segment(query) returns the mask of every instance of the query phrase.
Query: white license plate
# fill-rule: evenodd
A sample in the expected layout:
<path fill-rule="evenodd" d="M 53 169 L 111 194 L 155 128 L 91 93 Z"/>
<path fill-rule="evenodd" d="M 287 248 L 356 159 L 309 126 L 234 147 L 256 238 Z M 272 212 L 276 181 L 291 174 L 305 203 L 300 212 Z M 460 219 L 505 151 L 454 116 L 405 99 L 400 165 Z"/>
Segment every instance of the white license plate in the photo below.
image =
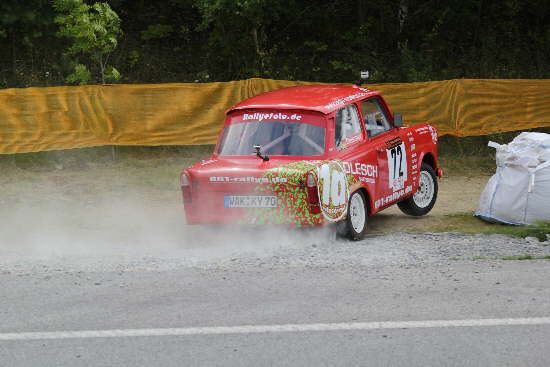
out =
<path fill-rule="evenodd" d="M 224 195 L 224 207 L 229 208 L 276 208 L 278 203 L 277 196 L 262 196 L 246 195 L 242 196 L 232 195 Z"/>

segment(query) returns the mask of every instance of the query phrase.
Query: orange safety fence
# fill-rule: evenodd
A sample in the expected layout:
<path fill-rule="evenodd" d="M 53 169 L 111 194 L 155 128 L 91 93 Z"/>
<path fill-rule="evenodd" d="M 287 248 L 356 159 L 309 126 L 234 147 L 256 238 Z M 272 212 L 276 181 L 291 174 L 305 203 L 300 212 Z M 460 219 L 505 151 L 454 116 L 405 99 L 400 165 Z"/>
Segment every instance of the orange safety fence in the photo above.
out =
<path fill-rule="evenodd" d="M 283 87 L 318 83 L 262 79 L 255 78 L 239 81 L 208 83 L 186 83 L 131 85 L 100 85 L 73 87 L 55 87 L 0 90 L 0 154 L 16 153 L 106 145 L 183 145 L 214 144 L 223 122 L 225 110 L 244 99 L 263 92 Z M 367 84 L 369 88 L 380 90 L 395 112 L 402 112 L 407 125 L 429 122 L 437 127 L 441 135 L 467 136 L 550 126 L 550 80 L 514 80 L 460 79 L 455 80 L 413 83 Z"/>

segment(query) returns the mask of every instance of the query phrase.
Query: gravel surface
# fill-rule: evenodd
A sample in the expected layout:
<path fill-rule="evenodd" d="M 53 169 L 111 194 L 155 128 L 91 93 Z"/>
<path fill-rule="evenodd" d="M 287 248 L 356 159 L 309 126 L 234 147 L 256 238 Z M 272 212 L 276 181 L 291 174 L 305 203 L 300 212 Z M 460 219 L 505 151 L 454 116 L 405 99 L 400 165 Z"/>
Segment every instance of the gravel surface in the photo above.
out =
<path fill-rule="evenodd" d="M 0 299 L 0 333 L 59 332 L 207 327 L 395 321 L 495 319 L 547 317 L 550 303 L 550 260 L 502 261 L 502 257 L 529 254 L 533 256 L 550 255 L 550 243 L 502 236 L 466 235 L 455 233 L 396 233 L 368 236 L 364 241 L 352 242 L 335 238 L 325 229 L 297 230 L 218 230 L 181 226 L 185 231 L 174 238 L 156 241 L 134 236 L 116 241 L 110 236 L 102 240 L 84 235 L 60 242 L 32 241 L 20 246 L 0 242 L 0 282 L 3 286 Z M 10 340 L 0 342 L 0 366 L 181 366 L 258 366 L 262 365 L 337 366 L 549 366 L 550 354 L 546 348 L 550 326 L 542 325 L 504 327 L 403 328 L 387 330 L 356 330 L 218 335 L 160 336 L 34 340 Z"/>
<path fill-rule="evenodd" d="M 540 242 L 534 238 L 521 239 L 498 235 L 468 235 L 457 233 L 394 233 L 382 235 L 369 235 L 364 241 L 354 242 L 336 238 L 326 229 L 295 231 L 248 231 L 240 232 L 228 230 L 214 233 L 209 229 L 195 228 L 184 242 L 150 246 L 145 243 L 130 245 L 109 246 L 100 244 L 91 248 L 88 243 L 74 243 L 72 247 L 49 245 L 39 250 L 35 248 L 0 248 L 0 272 L 37 273 L 55 271 L 159 271 L 193 267 L 210 269 L 216 268 L 281 267 L 295 266 L 314 267 L 347 267 L 401 265 L 424 265 L 462 261 L 499 260 L 507 256 L 530 255 L 537 257 L 550 255 L 550 241 Z"/>
<path fill-rule="evenodd" d="M 329 228 L 294 230 L 286 228 L 266 228 L 260 229 L 240 228 L 198 227 L 185 225 L 180 196 L 176 181 L 172 182 L 172 168 L 165 173 L 160 166 L 151 171 L 122 166 L 114 170 L 51 172 L 19 172 L 19 176 L 0 177 L 6 200 L 11 204 L 0 206 L 0 271 L 24 273 L 58 271 L 118 271 L 165 270 L 194 267 L 201 268 L 277 267 L 281 266 L 336 267 L 433 264 L 454 261 L 470 261 L 528 254 L 534 256 L 550 255 L 548 243 L 496 235 L 467 235 L 456 233 L 408 233 L 434 230 L 450 214 L 474 212 L 480 194 L 488 177 L 452 177 L 441 179 L 438 203 L 430 214 L 420 219 L 404 215 L 394 206 L 372 217 L 371 230 L 385 235 L 369 235 L 362 242 L 350 242 L 336 238 Z M 169 181 L 156 179 L 152 182 L 142 181 L 149 177 L 170 177 Z"/>

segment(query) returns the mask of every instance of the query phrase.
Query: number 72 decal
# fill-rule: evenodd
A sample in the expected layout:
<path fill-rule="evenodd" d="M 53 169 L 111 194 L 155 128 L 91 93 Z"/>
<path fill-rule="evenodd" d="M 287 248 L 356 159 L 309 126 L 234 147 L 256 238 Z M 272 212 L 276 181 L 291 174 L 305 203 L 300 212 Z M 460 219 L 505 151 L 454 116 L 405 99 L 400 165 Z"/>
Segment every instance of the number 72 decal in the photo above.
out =
<path fill-rule="evenodd" d="M 387 150 L 388 170 L 389 183 L 389 187 L 394 191 L 396 191 L 404 188 L 405 181 L 407 180 L 407 161 L 405 145 L 404 143 L 399 144 Z"/>

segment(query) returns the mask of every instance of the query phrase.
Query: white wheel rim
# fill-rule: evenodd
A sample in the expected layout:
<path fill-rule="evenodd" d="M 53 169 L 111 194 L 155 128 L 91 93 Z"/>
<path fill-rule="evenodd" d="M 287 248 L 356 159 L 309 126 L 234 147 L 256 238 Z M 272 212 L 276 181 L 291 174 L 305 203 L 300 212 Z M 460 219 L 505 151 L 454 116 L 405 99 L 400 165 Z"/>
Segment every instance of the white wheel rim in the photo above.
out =
<path fill-rule="evenodd" d="M 351 224 L 353 228 L 357 233 L 361 233 L 363 231 L 365 224 L 366 214 L 365 207 L 364 203 L 360 194 L 354 194 L 351 199 L 350 204 L 350 209 L 349 211 Z"/>
<path fill-rule="evenodd" d="M 420 178 L 420 186 L 417 192 L 413 196 L 413 200 L 416 205 L 421 208 L 426 208 L 431 203 L 434 193 L 434 181 L 431 175 L 426 171 L 421 171 Z"/>

